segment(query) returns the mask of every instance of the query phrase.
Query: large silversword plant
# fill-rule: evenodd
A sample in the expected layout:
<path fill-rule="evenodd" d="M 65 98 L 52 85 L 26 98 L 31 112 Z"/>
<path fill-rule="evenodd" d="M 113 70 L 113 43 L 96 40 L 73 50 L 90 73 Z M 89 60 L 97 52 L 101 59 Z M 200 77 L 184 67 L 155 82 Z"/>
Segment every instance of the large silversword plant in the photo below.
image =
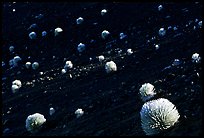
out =
<path fill-rule="evenodd" d="M 141 124 L 143 129 L 147 136 L 148 135 L 154 135 L 159 133 L 163 130 L 165 130 L 173 126 L 178 120 L 180 116 L 174 104 L 173 104 L 168 100 L 163 98 L 159 98 L 159 99 L 149 101 L 145 103 L 144 104 L 140 112 L 141 120 Z"/>
<path fill-rule="evenodd" d="M 26 120 L 26 127 L 27 131 L 31 132 L 32 133 L 37 133 L 45 122 L 46 122 L 46 120 L 43 115 L 39 114 L 40 113 L 36 113 L 32 115 L 29 115 Z"/>

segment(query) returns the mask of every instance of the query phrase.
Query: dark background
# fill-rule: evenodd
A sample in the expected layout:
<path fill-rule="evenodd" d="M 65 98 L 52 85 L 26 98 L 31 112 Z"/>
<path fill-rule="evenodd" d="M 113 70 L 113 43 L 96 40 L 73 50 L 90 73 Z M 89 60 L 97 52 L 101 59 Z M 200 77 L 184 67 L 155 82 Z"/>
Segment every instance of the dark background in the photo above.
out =
<path fill-rule="evenodd" d="M 3 40 L 2 49 L 2 59 L 6 64 L 2 69 L 2 82 L 2 102 L 3 100 L 2 113 L 3 135 L 31 135 L 54 136 L 69 135 L 67 136 L 80 135 L 94 135 L 111 136 L 116 135 L 141 136 L 145 135 L 141 127 L 140 115 L 139 113 L 143 104 L 138 93 L 142 84 L 148 82 L 154 85 L 157 93 L 154 99 L 162 97 L 171 101 L 177 108 L 181 116 L 178 123 L 173 127 L 158 135 L 179 136 L 183 135 L 188 136 L 201 135 L 202 117 L 202 105 L 201 107 L 202 91 L 201 83 L 202 71 L 201 64 L 192 63 L 191 58 L 192 54 L 197 53 L 202 57 L 201 49 L 202 43 L 201 28 L 198 28 L 195 19 L 202 20 L 202 3 L 189 2 L 177 3 L 172 2 L 164 3 L 149 2 L 139 3 L 124 3 L 120 2 L 104 3 L 100 2 L 90 3 L 56 3 L 52 2 L 48 3 L 44 2 L 39 3 L 23 2 L 11 3 L 13 2 L 4 2 L 2 5 L 2 36 Z M 31 134 L 25 130 L 25 121 L 27 116 L 37 112 L 43 114 L 47 120 L 40 132 L 36 134 Z M 107 75 L 104 68 L 105 62 L 112 60 L 117 64 L 118 71 Z M 19 55 L 22 59 L 21 65 L 11 70 L 8 63 L 15 55 Z M 22 86 L 18 93 L 13 94 L 11 91 L 11 83 L 16 79 L 21 80 Z M 61 70 L 64 66 L 65 62 L 64 58 L 73 62 L 74 68 L 62 75 Z M 39 70 L 25 69 L 24 64 L 28 61 L 33 62 L 37 61 L 40 65 Z M 172 27 L 177 26 L 178 30 L 167 30 L 167 34 L 163 37 L 158 36 L 158 31 L 162 26 L 166 29 L 171 25 Z M 77 50 L 77 44 L 82 43 L 86 44 L 86 49 L 83 53 L 79 54 Z M 81 107 L 85 113 L 81 118 L 76 118 L 74 111 Z M 171 65 L 174 59 L 179 59 L 182 64 L 164 70 L 164 68 Z M 108 30 L 111 34 L 105 41 L 101 37 L 101 31 Z M 31 31 L 35 31 L 37 34 L 37 40 L 30 40 L 28 35 Z M 58 36 L 54 37 L 54 29 L 58 27 L 62 28 L 63 32 Z M 80 25 L 76 25 L 76 19 L 80 16 L 84 18 L 84 22 Z M 100 63 L 95 56 L 104 55 L 105 59 L 104 63 Z M 52 116 L 49 115 L 49 107 L 56 108 L 56 113 Z M 105 8 L 109 12 L 104 16 L 100 16 L 100 11 Z M 125 51 L 130 47 L 135 52 L 128 56 Z M 11 54 L 8 49 L 12 44 L 15 48 L 15 53 Z M 122 40 L 118 39 L 121 32 L 128 36 Z M 161 12 L 156 9 L 161 3 L 164 8 Z M 37 24 L 36 28 L 28 29 L 33 22 Z M 47 30 L 47 36 L 43 38 L 40 33 Z M 159 50 L 155 50 L 154 44 L 160 44 Z M 40 19 L 34 18 L 40 14 L 44 16 Z M 119 49 L 123 50 L 121 54 L 117 52 Z M 26 83 L 34 81 L 32 85 Z M 41 76 L 39 72 L 45 72 Z M 69 78 L 69 74 L 72 74 L 72 78 Z M 15 13 L 11 10 L 15 8 Z M 155 40 L 150 39 L 155 36 Z M 111 47 L 106 46 L 111 43 Z M 92 62 L 88 59 L 92 57 Z M 194 31 L 193 26 L 197 27 Z M 188 27 L 189 21 L 192 21 Z"/>

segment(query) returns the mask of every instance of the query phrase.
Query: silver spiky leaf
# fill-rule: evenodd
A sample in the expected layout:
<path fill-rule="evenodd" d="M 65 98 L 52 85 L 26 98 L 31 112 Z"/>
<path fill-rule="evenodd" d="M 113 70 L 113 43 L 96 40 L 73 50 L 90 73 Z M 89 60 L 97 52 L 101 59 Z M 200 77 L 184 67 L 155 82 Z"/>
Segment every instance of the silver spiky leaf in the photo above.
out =
<path fill-rule="evenodd" d="M 145 83 L 140 87 L 139 92 L 140 95 L 142 100 L 145 102 L 153 97 L 155 96 L 153 95 L 156 95 L 154 86 L 152 84 L 148 83 Z"/>
<path fill-rule="evenodd" d="M 164 98 L 160 98 L 156 100 L 147 101 L 149 102 L 144 103 L 140 112 L 141 120 L 141 124 L 143 129 L 147 136 L 148 135 L 152 135 L 160 133 L 161 131 L 169 128 L 173 126 L 178 120 L 180 116 L 174 104 L 172 103 L 168 100 Z"/>
<path fill-rule="evenodd" d="M 34 113 L 36 114 L 29 115 L 26 120 L 26 125 L 25 126 L 27 130 L 28 131 L 32 133 L 36 133 L 40 130 L 42 125 L 46 122 L 46 119 L 43 117 L 45 116 L 39 113 Z"/>

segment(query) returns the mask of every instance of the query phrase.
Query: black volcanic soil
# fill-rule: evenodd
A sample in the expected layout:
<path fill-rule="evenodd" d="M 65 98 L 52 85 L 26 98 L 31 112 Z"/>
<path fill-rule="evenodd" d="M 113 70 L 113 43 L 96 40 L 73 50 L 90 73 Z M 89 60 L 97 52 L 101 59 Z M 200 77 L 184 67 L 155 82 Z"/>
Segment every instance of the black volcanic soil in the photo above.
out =
<path fill-rule="evenodd" d="M 143 104 L 138 93 L 142 84 L 148 82 L 154 85 L 157 93 L 153 100 L 162 97 L 171 101 L 177 108 L 181 116 L 178 123 L 173 127 L 159 134 L 167 136 L 194 136 L 201 135 L 202 131 L 202 107 L 201 103 L 202 95 L 201 79 L 202 75 L 202 70 L 201 63 L 192 63 L 191 58 L 192 54 L 197 53 L 202 57 L 201 49 L 202 45 L 202 32 L 195 21 L 195 19 L 202 20 L 202 4 L 198 2 L 186 3 L 70 3 L 38 3 L 19 2 L 15 3 L 2 3 L 3 10 L 2 23 L 2 36 L 3 40 L 2 49 L 2 60 L 6 65 L 2 67 L 2 130 L 4 136 L 40 135 L 45 136 L 77 136 L 81 135 L 106 136 L 141 136 L 145 135 L 141 127 L 140 115 L 139 113 Z M 30 134 L 25 127 L 25 121 L 27 116 L 37 112 L 43 114 L 47 121 L 39 133 L 35 134 Z M 18 68 L 10 69 L 8 61 L 18 54 L 22 59 L 22 63 Z M 117 64 L 117 72 L 107 74 L 104 67 L 105 63 L 112 60 Z M 11 88 L 11 83 L 16 79 L 21 80 L 22 86 L 18 93 L 12 93 Z M 28 61 L 32 62 L 39 61 L 40 67 L 36 70 L 26 69 L 24 65 Z M 74 67 L 65 74 L 61 74 L 61 70 L 64 66 L 66 60 L 71 60 Z M 168 28 L 168 26 L 177 26 L 178 30 L 169 29 L 164 37 L 158 36 L 158 31 L 161 27 Z M 79 54 L 77 50 L 77 45 L 82 42 L 86 45 L 86 49 L 83 53 Z M 84 111 L 84 115 L 80 118 L 76 118 L 74 111 L 81 107 Z M 105 41 L 101 37 L 101 31 L 108 30 L 111 34 Z M 31 31 L 35 31 L 37 34 L 37 40 L 30 40 L 28 35 Z M 182 63 L 177 66 L 173 66 L 165 68 L 171 65 L 174 59 L 179 59 Z M 54 37 L 54 29 L 58 27 L 62 28 L 63 32 Z M 84 18 L 84 22 L 80 25 L 76 25 L 76 19 L 80 16 Z M 100 64 L 96 56 L 105 55 L 105 61 Z M 50 117 L 49 113 L 50 106 L 56 109 L 56 113 Z M 11 45 L 15 46 L 15 53 L 11 54 L 8 49 Z M 100 12 L 105 7 L 108 11 L 105 16 L 101 16 Z M 131 48 L 135 52 L 131 55 L 127 55 L 126 49 Z M 121 32 L 128 36 L 121 40 L 118 37 Z M 45 30 L 48 32 L 47 37 L 41 37 L 41 32 Z M 36 28 L 28 29 L 33 22 L 37 24 Z M 162 4 L 164 8 L 162 11 L 158 11 L 157 7 Z M 160 48 L 156 50 L 153 44 L 159 44 Z M 44 15 L 40 19 L 34 18 L 40 14 Z M 15 13 L 11 10 L 15 8 Z M 118 53 L 121 48 L 122 52 Z M 196 29 L 192 28 L 196 25 Z M 92 60 L 88 60 L 91 56 Z M 42 76 L 39 72 L 43 72 Z M 155 36 L 154 40 L 151 38 Z"/>

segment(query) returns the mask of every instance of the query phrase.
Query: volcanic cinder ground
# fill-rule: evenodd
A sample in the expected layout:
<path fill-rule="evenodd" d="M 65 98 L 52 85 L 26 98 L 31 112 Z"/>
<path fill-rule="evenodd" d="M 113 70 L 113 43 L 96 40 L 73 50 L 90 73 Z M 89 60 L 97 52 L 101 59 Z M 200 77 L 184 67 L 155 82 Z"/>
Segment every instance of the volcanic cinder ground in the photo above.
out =
<path fill-rule="evenodd" d="M 201 2 L 157 3 L 87 3 L 40 3 L 20 2 L 14 3 L 10 2 L 8 3 L 2 3 L 3 10 L 2 17 L 2 36 L 3 40 L 2 49 L 2 60 L 5 64 L 2 68 L 2 126 L 3 135 L 18 136 L 38 135 L 45 136 L 78 136 L 82 135 L 95 136 L 143 136 L 145 134 L 141 127 L 140 112 L 141 108 L 144 103 L 141 99 L 139 93 L 139 88 L 145 83 L 150 83 L 155 86 L 156 94 L 153 99 L 162 97 L 167 99 L 175 105 L 180 115 L 179 121 L 171 128 L 159 134 L 167 136 L 194 136 L 201 135 L 202 131 L 202 104 L 201 106 L 202 92 L 201 82 L 202 74 L 202 66 L 201 68 L 202 56 L 201 50 L 202 44 L 202 26 L 198 26 L 198 22 L 203 20 L 201 12 L 203 7 Z M 25 127 L 25 121 L 28 115 L 35 113 L 39 113 L 44 115 L 47 121 L 38 133 L 32 134 L 27 131 Z M 112 60 L 117 64 L 117 71 L 109 74 L 105 73 L 105 63 Z M 18 67 L 11 69 L 8 62 L 16 55 L 20 56 L 22 60 Z M 17 79 L 22 82 L 22 86 L 17 93 L 12 93 L 11 89 L 12 81 Z M 40 66 L 37 70 L 29 69 L 24 68 L 27 61 L 34 62 L 38 62 Z M 72 61 L 74 67 L 64 74 L 60 74 L 67 60 Z M 191 58 L 193 53 L 198 53 L 201 57 L 201 63 L 193 63 Z M 81 54 L 77 50 L 78 43 L 85 43 L 86 49 Z M 110 34 L 107 39 L 101 39 L 101 32 L 104 30 L 108 30 Z M 84 115 L 78 118 L 74 113 L 79 108 L 83 109 Z M 32 31 L 36 32 L 37 36 L 36 40 L 31 40 L 28 35 Z M 63 32 L 56 36 L 54 34 L 54 29 L 58 27 L 62 28 Z M 162 37 L 158 34 L 159 29 L 163 27 L 166 31 L 166 35 Z M 77 17 L 84 17 L 84 22 L 78 26 L 76 22 Z M 100 55 L 104 55 L 105 59 L 101 64 L 96 57 Z M 49 107 L 53 107 L 56 111 L 51 117 L 49 114 Z M 174 59 L 180 59 L 179 65 L 172 66 Z M 103 17 L 100 13 L 103 8 L 108 11 Z M 133 50 L 133 54 L 129 55 L 126 52 L 129 47 Z M 15 48 L 13 53 L 9 52 L 9 48 L 12 44 Z M 121 40 L 119 34 L 123 32 L 127 36 Z M 45 37 L 40 36 L 42 31 L 48 31 Z M 158 5 L 163 4 L 163 9 L 158 12 Z M 28 28 L 35 22 L 37 26 L 34 28 Z M 154 48 L 157 43 L 159 45 L 159 49 Z"/>

